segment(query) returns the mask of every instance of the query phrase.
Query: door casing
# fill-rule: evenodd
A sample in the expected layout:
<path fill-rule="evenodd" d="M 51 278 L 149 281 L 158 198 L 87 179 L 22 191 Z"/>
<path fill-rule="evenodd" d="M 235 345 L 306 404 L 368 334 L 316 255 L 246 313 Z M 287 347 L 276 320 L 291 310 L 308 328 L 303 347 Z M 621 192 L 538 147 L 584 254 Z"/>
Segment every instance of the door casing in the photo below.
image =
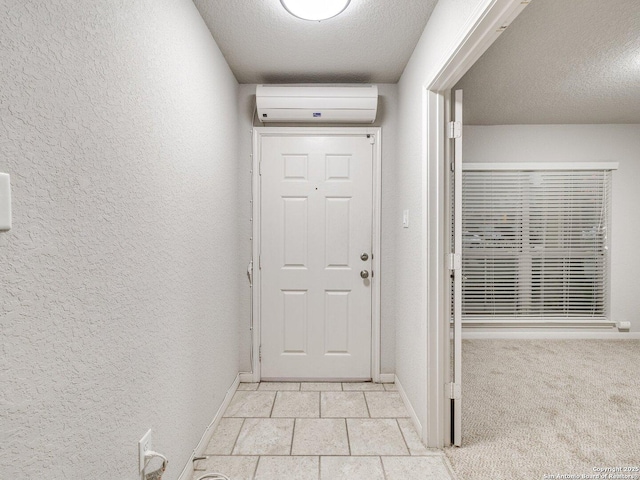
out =
<path fill-rule="evenodd" d="M 464 75 L 526 6 L 530 0 L 490 0 L 479 5 L 475 22 L 445 55 L 439 69 L 424 82 L 422 93 L 422 110 L 423 128 L 421 161 L 423 166 L 422 191 L 423 256 L 421 266 L 425 288 L 422 315 L 426 323 L 426 333 L 424 343 L 427 354 L 426 401 L 427 413 L 424 425 L 414 424 L 427 447 L 440 448 L 451 444 L 450 421 L 451 417 L 450 398 L 445 385 L 450 382 L 450 330 L 448 309 L 450 304 L 449 271 L 445 259 L 451 248 L 449 236 L 448 208 L 452 193 L 446 187 L 447 171 L 451 161 L 451 149 L 446 135 L 447 123 L 450 119 L 450 91 Z"/>
<path fill-rule="evenodd" d="M 296 136 L 301 137 L 315 135 L 348 136 L 359 135 L 372 135 L 374 139 L 373 158 L 373 180 L 372 269 L 374 273 L 371 283 L 372 296 L 371 377 L 374 382 L 380 382 L 380 344 L 381 340 L 380 307 L 380 288 L 382 276 L 380 247 L 381 243 L 381 127 L 253 127 L 252 180 L 253 197 L 252 214 L 252 250 L 253 270 L 252 293 L 252 382 L 259 382 L 261 378 L 260 351 L 261 331 L 261 272 L 259 264 L 259 258 L 261 250 L 261 184 L 260 179 L 261 139 L 268 136 Z"/>

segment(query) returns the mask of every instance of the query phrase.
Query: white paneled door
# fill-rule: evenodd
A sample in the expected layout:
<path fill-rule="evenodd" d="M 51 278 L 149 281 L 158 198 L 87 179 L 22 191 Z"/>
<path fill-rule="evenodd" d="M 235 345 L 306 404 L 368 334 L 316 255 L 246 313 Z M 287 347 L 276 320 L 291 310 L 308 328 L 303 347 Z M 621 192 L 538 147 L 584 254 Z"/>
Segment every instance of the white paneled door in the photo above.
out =
<path fill-rule="evenodd" d="M 262 136 L 260 147 L 261 197 L 260 267 L 261 271 L 261 375 L 263 379 L 371 379 L 372 284 L 373 157 L 374 137 L 365 135 Z"/>

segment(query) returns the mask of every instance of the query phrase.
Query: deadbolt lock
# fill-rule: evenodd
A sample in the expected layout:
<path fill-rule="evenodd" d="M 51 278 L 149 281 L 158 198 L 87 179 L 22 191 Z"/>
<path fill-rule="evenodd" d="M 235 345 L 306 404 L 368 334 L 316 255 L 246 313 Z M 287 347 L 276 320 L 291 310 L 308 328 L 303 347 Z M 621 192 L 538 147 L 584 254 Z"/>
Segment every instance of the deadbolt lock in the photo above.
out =
<path fill-rule="evenodd" d="M 366 279 L 369 277 L 369 272 L 366 270 L 362 270 L 360 273 L 361 278 Z"/>
<path fill-rule="evenodd" d="M 367 261 L 369 257 L 367 253 L 363 253 L 360 258 L 361 258 L 362 261 Z"/>

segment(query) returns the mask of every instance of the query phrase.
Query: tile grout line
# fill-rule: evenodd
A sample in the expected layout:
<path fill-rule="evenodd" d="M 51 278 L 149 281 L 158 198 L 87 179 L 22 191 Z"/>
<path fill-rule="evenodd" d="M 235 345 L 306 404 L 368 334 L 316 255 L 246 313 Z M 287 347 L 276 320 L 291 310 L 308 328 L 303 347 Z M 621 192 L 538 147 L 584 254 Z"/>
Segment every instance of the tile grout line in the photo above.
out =
<path fill-rule="evenodd" d="M 317 419 L 320 417 L 314 416 L 295 417 L 293 416 L 271 417 L 261 416 L 248 416 L 246 417 L 224 417 L 231 419 L 266 419 L 270 418 L 277 419 Z M 351 416 L 347 417 L 343 415 L 342 416 L 328 417 L 322 417 L 325 419 L 338 419 L 342 418 L 359 419 L 364 419 L 369 418 L 375 420 L 386 420 L 407 419 L 408 417 L 385 416 L 375 417 L 357 417 Z"/>
<path fill-rule="evenodd" d="M 387 476 L 386 471 L 382 457 L 383 456 L 379 456 L 379 458 L 383 474 L 383 476 L 384 480 L 387 480 Z"/>
<path fill-rule="evenodd" d="M 350 442 L 349 430 L 348 425 L 347 418 L 344 419 L 345 423 L 345 427 L 347 438 L 348 447 L 349 453 L 349 457 L 353 456 L 352 455 L 351 447 Z"/>
<path fill-rule="evenodd" d="M 405 435 L 401 426 L 399 423 L 399 419 L 397 418 L 395 419 L 397 424 L 406 447 L 408 452 L 409 456 L 412 456 L 412 453 L 407 441 Z"/>
<path fill-rule="evenodd" d="M 293 448 L 294 439 L 297 421 L 297 418 L 294 418 L 294 420 L 291 438 L 291 442 L 289 456 L 293 456 L 292 452 Z"/>
<path fill-rule="evenodd" d="M 236 447 L 241 433 L 246 421 L 246 418 L 242 418 L 242 423 L 239 430 L 237 435 L 230 453 L 230 455 L 233 455 L 233 453 Z"/>
<path fill-rule="evenodd" d="M 234 455 L 230 454 L 220 454 L 212 455 L 208 458 L 221 457 L 237 458 L 244 457 L 256 457 L 260 456 L 275 457 L 308 457 L 319 456 L 319 454 L 310 454 L 306 453 L 302 454 L 295 454 L 291 455 L 287 454 L 279 454 L 275 453 L 271 454 L 265 454 L 253 453 L 251 454 Z M 432 454 L 418 455 L 411 457 L 406 455 L 396 454 L 385 454 L 381 456 L 387 457 L 410 458 L 434 458 L 442 456 L 438 453 L 430 453 Z M 375 453 L 363 453 L 353 456 L 362 457 L 377 457 L 382 455 Z M 321 456 L 334 457 L 349 457 L 349 455 L 341 454 L 330 454 Z"/>
<path fill-rule="evenodd" d="M 256 462 L 256 466 L 255 466 L 253 474 L 252 479 L 255 479 L 257 472 L 259 464 L 261 460 L 262 456 L 258 456 L 258 461 Z"/>
<path fill-rule="evenodd" d="M 409 417 L 396 417 L 392 416 L 376 417 L 352 417 L 354 416 L 347 417 L 343 415 L 333 417 L 322 417 L 326 419 L 331 418 L 353 418 L 362 420 L 364 418 L 370 418 L 373 420 L 402 420 Z M 247 419 L 251 418 L 257 420 L 268 418 L 272 418 L 276 419 L 283 418 L 320 418 L 314 415 L 313 417 L 290 417 L 292 416 L 286 417 L 226 417 L 224 418 Z"/>
<path fill-rule="evenodd" d="M 372 418 L 367 399 L 365 392 L 362 392 L 365 402 L 365 404 L 367 408 L 368 418 Z"/>
<path fill-rule="evenodd" d="M 272 417 L 275 406 L 275 405 L 277 398 L 278 391 L 276 391 L 274 397 L 273 396 L 273 401 L 269 416 L 266 418 L 274 418 Z"/>

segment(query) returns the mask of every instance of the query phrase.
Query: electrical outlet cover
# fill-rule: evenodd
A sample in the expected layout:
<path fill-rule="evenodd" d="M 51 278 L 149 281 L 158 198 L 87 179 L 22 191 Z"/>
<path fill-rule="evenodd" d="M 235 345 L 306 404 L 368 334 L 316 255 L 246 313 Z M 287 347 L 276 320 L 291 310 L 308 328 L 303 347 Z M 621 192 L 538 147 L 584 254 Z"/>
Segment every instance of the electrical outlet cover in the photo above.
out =
<path fill-rule="evenodd" d="M 145 452 L 152 450 L 152 431 L 150 428 L 145 435 L 140 439 L 138 443 L 139 461 L 139 471 L 142 472 L 145 466 Z"/>

